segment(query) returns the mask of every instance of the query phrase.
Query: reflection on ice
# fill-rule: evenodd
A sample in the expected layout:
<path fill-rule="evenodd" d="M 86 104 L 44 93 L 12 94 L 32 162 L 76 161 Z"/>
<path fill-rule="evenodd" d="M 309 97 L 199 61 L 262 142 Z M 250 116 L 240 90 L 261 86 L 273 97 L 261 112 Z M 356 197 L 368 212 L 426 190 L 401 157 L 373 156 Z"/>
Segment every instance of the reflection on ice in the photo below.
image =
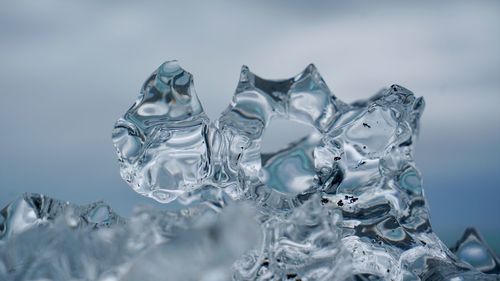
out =
<path fill-rule="evenodd" d="M 121 218 L 102 202 L 78 206 L 34 194 L 28 194 L 4 208 L 0 214 L 0 280 L 326 280 L 499 280 L 499 260 L 476 231 L 469 230 L 451 252 L 432 231 L 420 173 L 413 159 L 413 152 L 425 101 L 405 88 L 394 84 L 366 100 L 346 104 L 333 95 L 314 66 L 310 65 L 301 73 L 289 79 L 265 80 L 243 66 L 233 101 L 217 120 L 211 121 L 205 114 L 194 89 L 192 76 L 173 61 L 162 64 L 146 81 L 138 100 L 116 123 L 113 135 L 122 177 L 136 192 L 164 203 L 177 200 L 186 206 L 175 213 L 139 208 L 130 219 Z M 270 123 L 278 119 L 301 123 L 311 127 L 314 133 L 273 153 L 262 153 L 262 138 Z"/>
<path fill-rule="evenodd" d="M 124 219 L 115 214 L 106 204 L 96 203 L 83 206 L 77 206 L 36 194 L 26 194 L 1 211 L 3 221 L 0 225 L 0 280 L 194 280 L 230 280 L 232 262 L 260 241 L 261 234 L 254 218 L 254 211 L 246 204 L 235 204 L 218 211 L 207 205 L 201 205 L 176 212 L 168 212 L 138 207 L 130 219 Z"/>

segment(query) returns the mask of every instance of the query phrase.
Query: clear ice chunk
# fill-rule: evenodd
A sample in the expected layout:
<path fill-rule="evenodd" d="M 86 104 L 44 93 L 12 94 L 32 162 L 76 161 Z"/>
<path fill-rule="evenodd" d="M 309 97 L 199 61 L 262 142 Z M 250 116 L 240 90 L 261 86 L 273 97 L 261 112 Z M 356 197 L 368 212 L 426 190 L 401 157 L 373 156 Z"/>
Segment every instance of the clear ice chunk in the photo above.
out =
<path fill-rule="evenodd" d="M 216 281 L 231 280 L 231 266 L 235 259 L 260 241 L 261 235 L 253 210 L 250 206 L 243 204 L 228 206 L 218 211 L 206 204 L 184 209 L 180 211 L 160 211 L 147 208 L 137 208 L 130 219 L 124 219 L 116 215 L 102 202 L 81 206 L 71 204 L 35 194 L 27 194 L 2 210 L 0 216 L 0 280 L 50 280 L 54 281 L 83 280 L 109 281 L 114 280 L 157 280 Z"/>
<path fill-rule="evenodd" d="M 240 258 L 235 264 L 235 280 L 345 280 L 351 276 L 352 270 L 352 258 L 350 252 L 342 245 L 342 229 L 340 228 L 341 216 L 340 210 L 332 210 L 325 205 L 321 203 L 320 197 L 316 195 L 302 205 L 294 209 L 291 213 L 263 218 L 263 227 L 264 237 L 262 246 Z"/>
<path fill-rule="evenodd" d="M 467 228 L 458 242 L 450 250 L 461 260 L 471 265 L 480 271 L 485 273 L 496 274 L 500 274 L 500 259 L 495 254 L 493 250 L 486 243 L 477 229 L 473 228 Z"/>
<path fill-rule="evenodd" d="M 205 139 L 208 128 L 208 119 L 204 112 L 194 89 L 192 75 L 181 68 L 176 61 L 170 61 L 163 64 L 147 79 L 142 88 L 139 98 L 123 117 L 116 122 L 113 132 L 113 141 L 119 156 L 121 176 L 139 193 L 155 199 L 160 202 L 165 203 L 172 201 L 185 192 L 194 190 L 202 185 L 209 172 L 209 150 Z"/>
<path fill-rule="evenodd" d="M 369 99 L 347 104 L 335 98 L 314 66 L 310 64 L 303 72 L 289 79 L 267 80 L 255 75 L 244 65 L 232 102 L 217 120 L 211 122 L 203 115 L 203 146 L 207 154 L 201 153 L 197 148 L 199 143 L 184 142 L 173 150 L 167 140 L 157 146 L 181 156 L 185 150 L 196 150 L 202 157 L 196 161 L 178 163 L 180 171 L 203 167 L 196 183 L 168 173 L 164 182 L 178 183 L 176 194 L 187 203 L 203 194 L 212 201 L 206 194 L 221 191 L 232 199 L 252 201 L 262 212 L 261 225 L 266 236 L 262 245 L 236 263 L 236 280 L 267 280 L 284 278 L 306 280 L 382 279 L 387 280 L 435 280 L 437 275 L 444 279 L 459 275 L 465 278 L 486 278 L 482 273 L 456 258 L 432 232 L 420 174 L 413 160 L 413 147 L 419 128 L 419 120 L 425 106 L 424 100 L 403 87 L 394 85 L 380 91 Z M 262 137 L 268 125 L 277 118 L 305 124 L 315 129 L 312 134 L 274 153 L 261 153 Z M 326 230 L 330 238 L 317 240 L 323 245 L 314 247 L 315 240 L 324 232 L 319 228 L 309 237 L 308 230 L 300 228 L 302 223 L 331 224 L 331 213 L 340 213 L 344 219 L 337 219 L 330 229 Z M 145 169 L 122 165 L 122 175 L 134 174 L 137 178 L 147 178 L 150 174 Z M 169 103 L 162 102 L 155 111 L 163 115 L 156 125 L 168 128 L 172 125 L 166 110 L 159 110 Z M 139 159 L 140 165 L 163 167 L 155 160 L 162 155 L 151 149 L 152 156 Z M 173 190 L 155 182 L 144 181 L 142 188 L 148 190 Z M 341 270 L 333 270 L 333 264 L 348 267 L 351 274 L 343 275 Z M 174 122 L 188 122 L 192 117 L 187 110 L 185 115 Z M 305 207 L 315 216 L 311 222 L 303 215 Z M 123 148 L 117 145 L 119 159 L 123 163 Z M 292 230 L 302 234 L 301 238 L 289 237 Z M 133 130 L 123 131 L 124 136 L 134 134 Z M 129 127 L 138 126 L 136 121 L 125 118 L 134 124 Z M 326 259 L 315 260 L 316 255 L 320 255 Z M 135 111 L 135 105 L 125 116 Z M 328 254 L 334 254 L 332 259 L 326 258 Z M 115 136 L 115 143 L 121 143 Z"/>
<path fill-rule="evenodd" d="M 117 224 L 122 224 L 126 221 L 121 217 L 113 212 L 110 206 L 101 201 L 82 206 L 71 205 L 67 202 L 58 201 L 40 194 L 26 193 L 20 198 L 11 203 L 0 211 L 0 242 L 15 236 L 34 226 L 44 226 L 54 220 L 64 220 L 71 228 L 81 228 L 85 227 L 96 228 L 106 227 Z"/>
<path fill-rule="evenodd" d="M 115 123 L 113 141 L 117 151 L 122 177 L 139 193 L 165 203 L 177 200 L 182 203 L 179 211 L 165 212 L 141 208 L 128 221 L 115 214 L 102 202 L 80 207 L 30 193 L 0 211 L 0 280 L 236 280 L 323 280 L 327 281 L 382 280 L 500 280 L 498 258 L 476 231 L 469 230 L 452 250 L 448 249 L 432 230 L 421 177 L 413 158 L 414 145 L 418 134 L 420 117 L 425 106 L 424 100 L 403 87 L 394 84 L 368 99 L 346 104 L 333 95 L 313 65 L 309 65 L 303 72 L 289 79 L 269 80 L 257 76 L 244 65 L 231 103 L 218 119 L 210 121 L 204 112 L 194 90 L 192 76 L 173 61 L 162 64 L 147 80 L 136 103 Z M 278 119 L 302 123 L 312 128 L 313 133 L 273 153 L 262 153 L 262 138 L 270 123 Z"/>

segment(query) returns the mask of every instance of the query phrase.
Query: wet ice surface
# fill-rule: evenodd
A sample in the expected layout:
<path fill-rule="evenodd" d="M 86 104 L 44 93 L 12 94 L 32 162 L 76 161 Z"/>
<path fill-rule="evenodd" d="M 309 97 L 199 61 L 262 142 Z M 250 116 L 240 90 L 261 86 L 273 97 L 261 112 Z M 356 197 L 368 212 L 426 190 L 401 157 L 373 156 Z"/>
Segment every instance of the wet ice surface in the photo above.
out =
<path fill-rule="evenodd" d="M 2 210 L 0 218 L 0 280 L 99 280 L 103 281 L 122 280 L 230 280 L 232 262 L 259 242 L 261 235 L 254 217 L 254 210 L 244 204 L 236 204 L 217 211 L 206 204 L 184 209 L 178 212 L 169 212 L 137 207 L 132 217 L 126 220 L 118 216 L 106 204 L 98 203 L 80 207 L 36 194 L 26 194 Z"/>
<path fill-rule="evenodd" d="M 454 254 L 460 259 L 468 263 L 483 272 L 490 273 L 500 274 L 500 260 L 493 251 L 486 243 L 477 230 L 473 228 L 467 228 L 465 231 L 461 239 L 451 249 Z"/>
<path fill-rule="evenodd" d="M 420 174 L 413 160 L 413 148 L 425 102 L 403 87 L 394 85 L 382 90 L 367 100 L 346 104 L 333 95 L 312 64 L 296 77 L 283 80 L 264 80 L 243 66 L 233 101 L 217 120 L 208 120 L 194 89 L 192 76 L 173 61 L 163 64 L 147 79 L 136 102 L 115 125 L 112 138 L 118 154 L 121 175 L 136 192 L 165 203 L 177 200 L 186 206 L 175 212 L 167 212 L 138 207 L 131 218 L 124 219 L 113 213 L 107 205 L 98 202 L 87 206 L 76 206 L 39 195 L 27 194 L 1 211 L 0 220 L 0 280 L 363 280 L 499 280 L 499 260 L 477 232 L 468 230 L 451 252 L 432 231 Z M 313 128 L 313 133 L 273 153 L 262 153 L 262 138 L 270 123 L 278 119 L 298 122 Z"/>

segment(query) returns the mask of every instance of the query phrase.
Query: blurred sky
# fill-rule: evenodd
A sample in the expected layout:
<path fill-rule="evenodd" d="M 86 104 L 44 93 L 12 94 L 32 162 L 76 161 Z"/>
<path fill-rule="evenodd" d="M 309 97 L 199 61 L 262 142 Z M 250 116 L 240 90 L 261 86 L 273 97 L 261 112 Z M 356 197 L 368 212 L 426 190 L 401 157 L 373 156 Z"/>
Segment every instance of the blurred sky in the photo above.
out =
<path fill-rule="evenodd" d="M 128 215 L 135 204 L 163 206 L 136 194 L 121 180 L 110 136 L 114 122 L 133 103 L 144 80 L 163 60 L 178 59 L 183 67 L 194 75 L 197 92 L 208 114 L 214 119 L 229 103 L 237 82 L 241 65 L 246 63 L 255 73 L 268 78 L 286 78 L 298 73 L 309 63 L 315 63 L 328 85 L 339 98 L 347 102 L 367 97 L 384 87 L 396 82 L 425 97 L 427 103 L 416 153 L 417 163 L 422 171 L 434 229 L 448 244 L 456 241 L 467 225 L 477 226 L 490 243 L 500 252 L 500 14 L 500 1 L 476 1 L 350 2 L 340 5 L 330 1 L 126 1 L 0 1 L 0 207 L 26 191 L 36 192 L 77 203 L 86 203 L 100 199 L 107 201 L 120 213 Z M 273 126 L 263 140 L 271 146 L 283 139 L 291 140 L 302 133 L 303 128 Z"/>

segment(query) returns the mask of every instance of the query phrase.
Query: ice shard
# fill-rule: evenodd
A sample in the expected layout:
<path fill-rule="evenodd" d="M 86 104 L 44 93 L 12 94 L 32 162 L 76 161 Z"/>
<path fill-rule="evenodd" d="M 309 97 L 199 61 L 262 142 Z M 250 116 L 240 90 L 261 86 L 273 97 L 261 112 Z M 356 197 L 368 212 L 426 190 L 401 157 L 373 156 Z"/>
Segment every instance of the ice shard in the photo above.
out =
<path fill-rule="evenodd" d="M 396 84 L 383 89 L 370 98 L 349 104 L 335 97 L 313 65 L 309 65 L 300 74 L 288 79 L 270 80 L 259 77 L 244 66 L 232 100 L 216 121 L 208 119 L 194 90 L 192 76 L 174 61 L 163 63 L 147 80 L 136 103 L 116 122 L 113 135 L 122 177 L 136 192 L 164 203 L 179 200 L 181 210 L 168 212 L 139 208 L 130 219 L 123 219 L 102 202 L 81 207 L 29 193 L 0 211 L 0 280 L 30 280 L 39 279 L 62 280 L 305 280 L 344 281 L 367 280 L 500 280 L 498 258 L 477 232 L 469 229 L 454 248 L 448 249 L 432 230 L 421 176 L 412 157 L 425 102 L 405 88 Z M 314 132 L 272 153 L 262 153 L 262 138 L 271 123 L 278 119 L 308 125 Z"/>
<path fill-rule="evenodd" d="M 53 199 L 40 194 L 26 193 L 20 198 L 11 203 L 0 211 L 0 242 L 6 240 L 34 227 L 43 227 L 45 224 L 50 225 L 53 220 L 64 220 L 71 228 L 82 228 L 84 227 L 97 228 L 107 227 L 111 225 L 122 224 L 126 221 L 114 212 L 109 205 L 101 201 L 83 206 L 78 206 L 65 202 Z"/>
<path fill-rule="evenodd" d="M 177 211 L 161 211 L 148 208 L 137 208 L 130 219 L 121 218 L 102 202 L 79 206 L 36 194 L 26 194 L 0 211 L 0 280 L 51 280 L 55 281 L 82 280 L 108 281 L 113 280 L 184 280 L 189 281 L 208 280 L 231 280 L 231 266 L 235 259 L 259 242 L 261 235 L 251 207 L 244 204 L 228 206 L 221 210 L 217 210 L 205 204 Z"/>
<path fill-rule="evenodd" d="M 264 240 L 261 246 L 241 257 L 235 264 L 235 280 L 347 280 L 353 273 L 351 254 L 342 243 L 341 215 L 340 210 L 332 210 L 327 206 L 321 203 L 320 197 L 316 195 L 288 214 L 280 214 L 272 217 L 264 216 L 263 221 Z"/>
<path fill-rule="evenodd" d="M 208 119 L 204 112 L 194 89 L 192 75 L 184 70 L 174 61 L 170 61 L 163 64 L 147 79 L 142 88 L 139 98 L 123 117 L 116 122 L 113 132 L 113 141 L 118 153 L 122 177 L 140 194 L 151 197 L 160 202 L 166 203 L 175 199 L 186 191 L 191 191 L 201 186 L 209 172 L 209 152 L 206 141 Z"/>
<path fill-rule="evenodd" d="M 489 273 L 500 274 L 500 260 L 495 253 L 487 244 L 477 229 L 473 228 L 467 228 L 461 238 L 451 250 L 459 259 L 471 265 L 482 272 Z"/>
<path fill-rule="evenodd" d="M 191 181 L 166 173 L 165 181 L 178 183 L 178 190 L 189 190 L 179 195 L 183 202 L 190 202 L 204 194 L 207 201 L 220 201 L 223 196 L 205 196 L 215 192 L 220 192 L 233 199 L 253 202 L 259 209 L 262 230 L 265 234 L 264 243 L 235 263 L 235 280 L 375 280 L 439 280 L 459 277 L 466 280 L 479 278 L 496 280 L 498 276 L 487 276 L 454 256 L 432 231 L 420 174 L 413 159 L 414 143 L 418 134 L 420 117 L 425 106 L 424 100 L 402 86 L 394 85 L 380 91 L 371 98 L 349 104 L 343 102 L 333 95 L 314 66 L 309 64 L 303 72 L 289 79 L 269 80 L 259 77 L 243 65 L 238 84 L 231 103 L 218 119 L 211 122 L 202 114 L 203 151 L 198 149 L 200 143 L 182 142 L 183 148 L 171 149 L 168 140 L 157 145 L 181 155 L 183 151 L 197 150 L 202 157 L 197 161 L 183 162 L 178 171 L 185 171 L 195 167 L 204 172 L 194 186 Z M 302 123 L 314 129 L 313 133 L 274 153 L 261 153 L 262 137 L 268 125 L 276 119 Z M 150 178 L 150 173 L 132 166 L 122 166 L 122 175 L 134 174 L 140 178 Z M 166 110 L 150 110 L 162 113 L 156 124 L 168 131 L 173 124 Z M 141 165 L 162 167 L 155 156 L 136 158 Z M 163 189 L 159 181 L 145 182 L 142 188 L 148 190 Z M 187 113 L 174 122 L 188 122 L 193 117 Z M 119 159 L 123 163 L 123 146 L 117 145 Z M 122 133 L 128 138 L 135 131 L 127 130 Z M 135 120 L 129 127 L 140 126 Z M 172 62 L 166 62 L 156 73 Z M 136 110 L 134 106 L 125 116 Z M 115 137 L 115 143 L 121 142 Z"/>

